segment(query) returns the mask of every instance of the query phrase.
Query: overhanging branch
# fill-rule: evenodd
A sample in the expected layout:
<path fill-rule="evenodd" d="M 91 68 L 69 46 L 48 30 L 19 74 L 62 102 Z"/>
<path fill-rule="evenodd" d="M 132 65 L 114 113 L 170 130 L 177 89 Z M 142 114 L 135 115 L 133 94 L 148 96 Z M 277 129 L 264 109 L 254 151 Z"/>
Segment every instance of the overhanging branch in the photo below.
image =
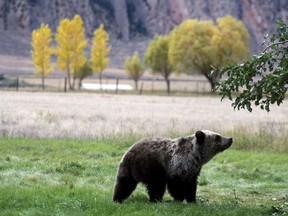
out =
<path fill-rule="evenodd" d="M 270 48 L 273 46 L 278 45 L 279 45 L 283 44 L 288 43 L 288 40 L 284 40 L 286 41 L 276 42 L 271 44 L 264 49 L 263 52 L 264 53 Z"/>

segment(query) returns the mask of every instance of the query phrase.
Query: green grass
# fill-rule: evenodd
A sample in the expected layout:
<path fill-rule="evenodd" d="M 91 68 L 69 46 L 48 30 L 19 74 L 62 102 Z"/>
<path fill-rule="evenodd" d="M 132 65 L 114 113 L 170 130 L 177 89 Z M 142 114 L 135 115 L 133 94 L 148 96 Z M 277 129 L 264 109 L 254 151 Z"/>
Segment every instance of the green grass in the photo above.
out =
<path fill-rule="evenodd" d="M 117 168 L 122 155 L 132 143 L 138 139 L 134 137 L 123 137 L 118 139 L 94 140 L 50 140 L 28 139 L 14 139 L 4 138 L 0 139 L 0 215 L 117 215 L 221 215 L 283 215 L 288 213 L 288 154 L 279 152 L 267 152 L 245 151 L 238 150 L 237 146 L 228 150 L 214 158 L 211 162 L 204 166 L 199 181 L 198 194 L 198 205 L 172 202 L 172 198 L 166 193 L 163 203 L 153 204 L 149 203 L 144 187 L 139 185 L 132 195 L 122 204 L 116 204 L 111 201 Z"/>

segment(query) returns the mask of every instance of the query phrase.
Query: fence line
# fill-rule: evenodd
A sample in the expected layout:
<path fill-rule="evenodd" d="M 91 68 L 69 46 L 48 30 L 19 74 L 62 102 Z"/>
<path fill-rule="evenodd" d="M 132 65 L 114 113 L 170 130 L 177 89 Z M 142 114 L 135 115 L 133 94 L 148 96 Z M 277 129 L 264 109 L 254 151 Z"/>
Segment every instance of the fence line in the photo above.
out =
<path fill-rule="evenodd" d="M 0 79 L 0 90 L 2 89 L 19 91 L 20 90 L 42 91 L 42 83 L 40 78 L 27 77 L 23 76 L 19 76 L 15 77 L 4 78 Z M 208 81 L 199 79 L 170 79 L 170 84 L 171 92 L 210 92 L 210 85 Z M 141 94 L 145 91 L 149 91 L 153 94 L 157 92 L 164 91 L 167 89 L 165 80 L 158 78 L 143 78 L 138 81 L 138 85 L 141 87 L 138 90 L 139 94 Z M 68 87 L 67 78 L 63 77 L 55 78 L 47 77 L 49 78 L 45 78 L 45 90 L 68 92 Z M 118 88 L 122 85 L 128 85 L 134 88 L 134 82 L 132 79 L 124 78 L 103 78 L 102 83 L 108 85 L 114 85 L 115 87 L 113 91 L 117 94 L 121 91 L 130 91 Z M 99 80 L 95 78 L 88 78 L 83 80 L 83 83 L 98 84 Z M 112 89 L 106 89 L 105 92 L 110 92 Z M 74 88 L 77 90 L 79 88 Z"/>

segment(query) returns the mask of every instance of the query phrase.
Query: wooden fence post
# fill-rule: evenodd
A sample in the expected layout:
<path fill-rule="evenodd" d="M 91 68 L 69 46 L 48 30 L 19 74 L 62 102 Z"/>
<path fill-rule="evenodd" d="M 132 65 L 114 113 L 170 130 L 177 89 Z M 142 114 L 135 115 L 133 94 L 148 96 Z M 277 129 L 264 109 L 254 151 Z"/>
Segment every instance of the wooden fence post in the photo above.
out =
<path fill-rule="evenodd" d="M 17 76 L 15 86 L 16 84 L 16 90 L 18 93 L 19 83 L 19 76 Z"/>
<path fill-rule="evenodd" d="M 108 87 L 109 81 L 110 80 L 106 79 L 106 86 L 105 93 L 108 93 Z"/>
<path fill-rule="evenodd" d="M 58 91 L 60 92 L 61 90 L 61 79 L 59 79 Z"/>
<path fill-rule="evenodd" d="M 116 85 L 115 94 L 118 94 L 118 88 L 119 82 L 119 78 L 117 78 L 116 81 Z"/>
<path fill-rule="evenodd" d="M 143 87 L 144 87 L 144 83 L 143 82 L 141 83 L 140 92 L 139 91 L 140 95 L 142 95 Z"/>

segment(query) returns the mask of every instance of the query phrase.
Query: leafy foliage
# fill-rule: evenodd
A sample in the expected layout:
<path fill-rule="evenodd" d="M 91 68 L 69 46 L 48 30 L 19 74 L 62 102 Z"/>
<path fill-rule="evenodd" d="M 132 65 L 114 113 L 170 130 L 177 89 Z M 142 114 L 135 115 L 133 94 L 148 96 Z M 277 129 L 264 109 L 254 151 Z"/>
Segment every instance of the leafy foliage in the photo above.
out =
<path fill-rule="evenodd" d="M 172 73 L 174 70 L 174 68 L 170 61 L 168 57 L 170 40 L 168 36 L 156 36 L 149 44 L 145 54 L 144 59 L 145 65 L 150 67 L 152 71 L 152 73 L 157 74 L 157 73 L 164 77 L 166 81 L 167 85 L 167 91 L 169 95 L 170 93 L 170 84 L 169 77 Z"/>
<path fill-rule="evenodd" d="M 228 63 L 236 63 L 249 57 L 249 34 L 242 22 L 238 21 L 231 16 L 228 16 L 217 20 L 217 26 L 211 21 L 199 21 L 195 19 L 185 21 L 171 32 L 171 48 L 169 51 L 169 58 L 179 72 L 193 73 L 197 72 L 205 76 L 211 84 L 211 90 L 214 91 L 215 83 L 220 77 L 220 71 L 215 69 L 213 74 L 211 74 L 212 67 L 217 68 L 224 66 Z"/>
<path fill-rule="evenodd" d="M 107 32 L 105 31 L 104 26 L 102 23 L 99 28 L 95 30 L 93 42 L 91 50 L 91 62 L 93 71 L 99 73 L 100 82 L 102 85 L 102 73 L 107 66 L 109 62 L 109 58 L 107 56 L 111 49 L 112 48 L 107 46 L 107 42 L 109 41 L 109 36 Z"/>
<path fill-rule="evenodd" d="M 87 41 L 85 37 L 85 30 L 82 18 L 78 15 L 76 15 L 72 20 L 64 19 L 61 21 L 57 29 L 56 40 L 58 44 L 56 52 L 57 58 L 58 56 L 57 62 L 58 66 L 62 71 L 66 71 L 70 90 L 71 89 L 74 89 L 75 81 L 75 75 L 76 71 L 80 69 L 87 61 L 85 56 L 84 51 L 87 45 Z"/>
<path fill-rule="evenodd" d="M 86 62 L 80 69 L 76 71 L 75 76 L 75 77 L 79 79 L 79 89 L 81 88 L 83 79 L 93 74 L 93 71 L 90 63 L 88 62 Z"/>
<path fill-rule="evenodd" d="M 227 16 L 222 18 L 217 19 L 217 25 L 216 34 L 213 36 L 212 43 L 217 49 L 217 55 L 215 60 L 214 67 L 220 67 L 226 65 L 230 63 L 234 63 L 245 60 L 249 58 L 249 49 L 250 37 L 248 32 L 243 23 L 237 20 L 231 16 Z"/>
<path fill-rule="evenodd" d="M 36 76 L 40 75 L 42 79 L 42 89 L 44 89 L 44 78 L 48 76 L 53 70 L 53 68 L 51 65 L 51 56 L 53 53 L 53 49 L 51 46 L 52 38 L 52 34 L 51 30 L 48 25 L 42 24 L 41 24 L 40 28 L 33 31 L 32 34 L 32 57 L 34 65 L 36 69 L 35 74 Z"/>
<path fill-rule="evenodd" d="M 222 96 L 222 99 L 226 97 L 233 101 L 232 106 L 238 109 L 246 109 L 251 112 L 252 110 L 252 103 L 269 112 L 271 104 L 275 104 L 280 105 L 283 101 L 288 88 L 288 51 L 287 47 L 288 39 L 288 26 L 282 20 L 277 22 L 278 27 L 277 31 L 268 41 L 264 41 L 262 45 L 266 44 L 266 48 L 264 50 L 259 56 L 255 56 L 242 64 L 232 64 L 222 69 L 222 74 L 227 75 L 227 79 L 220 83 L 218 87 Z M 234 101 L 233 96 L 233 92 L 241 92 L 239 96 L 238 95 Z"/>
<path fill-rule="evenodd" d="M 125 65 L 125 70 L 135 82 L 135 87 L 137 91 L 138 88 L 138 81 L 143 74 L 144 72 L 144 67 L 139 57 L 138 51 L 137 53 L 136 51 L 132 57 L 127 57 L 125 60 L 124 67 Z"/>

